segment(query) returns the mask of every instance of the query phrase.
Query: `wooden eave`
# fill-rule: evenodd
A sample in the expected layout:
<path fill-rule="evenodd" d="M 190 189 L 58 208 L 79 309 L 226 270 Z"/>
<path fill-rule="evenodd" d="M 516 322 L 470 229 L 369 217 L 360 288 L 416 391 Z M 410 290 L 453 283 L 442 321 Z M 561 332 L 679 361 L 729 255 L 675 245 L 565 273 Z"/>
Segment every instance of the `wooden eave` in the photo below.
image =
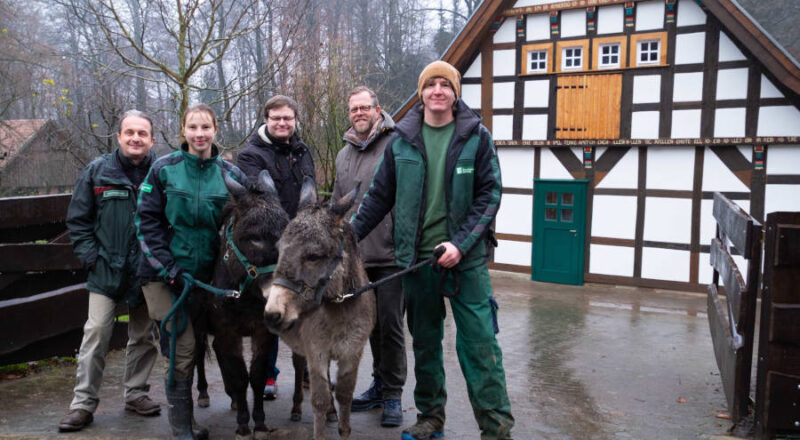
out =
<path fill-rule="evenodd" d="M 512 6 L 516 0 L 484 0 L 453 41 L 440 59 L 451 64 L 460 71 L 467 69 L 466 63 L 470 61 L 471 57 L 480 46 L 481 42 L 491 33 L 491 24 L 497 17 L 502 15 L 502 11 Z M 415 90 L 413 94 L 393 116 L 394 120 L 399 120 L 419 101 Z"/>
<path fill-rule="evenodd" d="M 800 67 L 771 39 L 735 3 L 729 0 L 703 0 L 703 4 L 723 25 L 729 31 L 774 75 L 776 79 L 795 93 L 800 95 Z"/>

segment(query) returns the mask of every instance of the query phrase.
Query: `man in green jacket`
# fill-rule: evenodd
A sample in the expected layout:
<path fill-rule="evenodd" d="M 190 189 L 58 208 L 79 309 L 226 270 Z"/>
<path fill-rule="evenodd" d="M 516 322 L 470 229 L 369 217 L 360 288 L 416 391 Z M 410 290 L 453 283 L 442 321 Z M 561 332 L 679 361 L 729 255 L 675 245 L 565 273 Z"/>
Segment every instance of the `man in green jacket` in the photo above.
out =
<path fill-rule="evenodd" d="M 445 252 L 437 260 L 444 272 L 427 266 L 405 276 L 403 281 L 408 327 L 413 339 L 416 385 L 413 396 L 418 410 L 417 423 L 403 431 L 403 440 L 425 440 L 441 437 L 444 431 L 446 395 L 442 348 L 445 307 L 442 293 L 456 294 L 449 299 L 457 331 L 456 349 L 471 403 L 483 439 L 508 439 L 514 422 L 506 389 L 501 350 L 494 334 L 491 298 L 492 290 L 487 266 L 489 227 L 498 211 L 502 186 L 497 156 L 491 136 L 476 113 L 460 100 L 460 73 L 448 63 L 437 61 L 428 65 L 419 76 L 418 89 L 421 104 L 412 109 L 395 127 L 396 135 L 390 140 L 380 165 L 353 221 L 353 226 L 359 239 L 364 238 L 394 206 L 395 211 L 394 238 L 396 263 L 403 268 L 432 256 L 434 248 L 443 247 Z"/>
<path fill-rule="evenodd" d="M 149 317 L 140 286 L 135 274 L 141 252 L 136 239 L 136 231 L 133 220 L 136 209 L 138 190 L 153 161 L 152 147 L 154 142 L 151 119 L 142 112 L 131 110 L 123 115 L 117 137 L 120 148 L 91 162 L 84 170 L 76 182 L 68 210 L 66 222 L 75 253 L 88 271 L 87 286 L 89 293 L 88 317 L 78 357 L 77 378 L 70 410 L 59 423 L 59 431 L 78 431 L 90 424 L 99 402 L 98 391 L 102 381 L 105 359 L 113 329 L 116 305 L 124 300 L 129 308 L 128 339 L 123 383 L 126 409 L 143 416 L 158 415 L 161 407 L 148 397 L 149 386 L 147 382 L 158 354 L 154 336 L 154 323 Z"/>

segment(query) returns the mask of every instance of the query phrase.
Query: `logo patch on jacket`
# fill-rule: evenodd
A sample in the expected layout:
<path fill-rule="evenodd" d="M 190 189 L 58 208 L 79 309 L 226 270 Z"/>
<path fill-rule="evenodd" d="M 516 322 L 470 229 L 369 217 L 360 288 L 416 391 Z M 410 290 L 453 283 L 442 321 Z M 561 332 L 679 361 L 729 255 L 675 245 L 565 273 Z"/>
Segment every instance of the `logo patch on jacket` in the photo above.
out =
<path fill-rule="evenodd" d="M 103 192 L 103 197 L 104 199 L 113 198 L 128 198 L 129 192 L 128 190 L 118 190 L 114 189 L 116 190 L 108 190 Z"/>
<path fill-rule="evenodd" d="M 140 190 L 147 193 L 151 193 L 153 187 L 149 184 L 143 183 L 140 188 Z"/>
<path fill-rule="evenodd" d="M 474 172 L 474 167 L 457 167 L 456 170 L 456 174 L 473 174 Z"/>

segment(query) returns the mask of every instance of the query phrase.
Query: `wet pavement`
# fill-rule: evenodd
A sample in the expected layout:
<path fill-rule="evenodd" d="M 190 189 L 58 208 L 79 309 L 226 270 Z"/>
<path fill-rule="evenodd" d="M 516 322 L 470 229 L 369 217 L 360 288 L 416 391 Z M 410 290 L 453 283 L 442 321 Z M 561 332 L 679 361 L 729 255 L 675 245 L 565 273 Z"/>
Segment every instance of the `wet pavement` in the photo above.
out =
<path fill-rule="evenodd" d="M 532 282 L 520 275 L 493 271 L 493 284 L 500 307 L 500 331 L 498 339 L 503 350 L 508 389 L 515 421 L 514 439 L 722 439 L 730 423 L 718 416 L 728 413 L 710 342 L 704 295 L 669 291 L 587 284 L 579 287 Z M 110 354 L 98 409 L 93 424 L 79 433 L 57 433 L 57 425 L 71 401 L 75 366 L 60 367 L 20 379 L 0 382 L 0 439 L 37 439 L 44 438 L 77 439 L 166 438 L 167 423 L 166 410 L 159 417 L 144 418 L 125 411 L 122 399 L 122 352 L 118 351 Z M 445 439 L 479 439 L 455 353 L 455 326 L 448 315 L 444 343 L 448 397 Z M 312 438 L 312 412 L 307 391 L 301 422 L 289 421 L 293 371 L 288 348 L 281 343 L 278 400 L 265 403 L 272 440 Z M 236 414 L 231 410 L 214 360 L 209 367 L 211 408 L 195 408 L 196 419 L 209 426 L 212 440 L 233 438 Z M 387 429 L 379 427 L 380 409 L 352 415 L 352 440 L 399 439 L 402 428 Z M 406 337 L 410 370 L 402 401 L 406 425 L 416 419 L 413 398 L 413 359 L 410 337 Z M 150 396 L 164 406 L 163 365 L 160 361 L 152 376 Z M 370 385 L 371 356 L 368 346 L 362 359 L 356 394 Z M 328 438 L 339 439 L 335 424 L 328 424 Z"/>

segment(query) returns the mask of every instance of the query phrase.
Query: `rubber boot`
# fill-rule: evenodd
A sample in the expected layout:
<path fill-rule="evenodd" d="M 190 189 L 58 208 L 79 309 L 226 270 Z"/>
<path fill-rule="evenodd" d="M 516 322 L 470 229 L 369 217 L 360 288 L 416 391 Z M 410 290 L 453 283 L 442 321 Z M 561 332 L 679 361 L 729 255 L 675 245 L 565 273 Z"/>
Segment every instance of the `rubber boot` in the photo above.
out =
<path fill-rule="evenodd" d="M 174 386 L 170 388 L 168 383 L 165 383 L 165 389 L 168 405 L 168 416 L 170 427 L 170 439 L 175 440 L 197 440 L 192 429 L 192 409 L 193 405 L 191 392 L 192 380 L 187 380 L 174 380 Z"/>

